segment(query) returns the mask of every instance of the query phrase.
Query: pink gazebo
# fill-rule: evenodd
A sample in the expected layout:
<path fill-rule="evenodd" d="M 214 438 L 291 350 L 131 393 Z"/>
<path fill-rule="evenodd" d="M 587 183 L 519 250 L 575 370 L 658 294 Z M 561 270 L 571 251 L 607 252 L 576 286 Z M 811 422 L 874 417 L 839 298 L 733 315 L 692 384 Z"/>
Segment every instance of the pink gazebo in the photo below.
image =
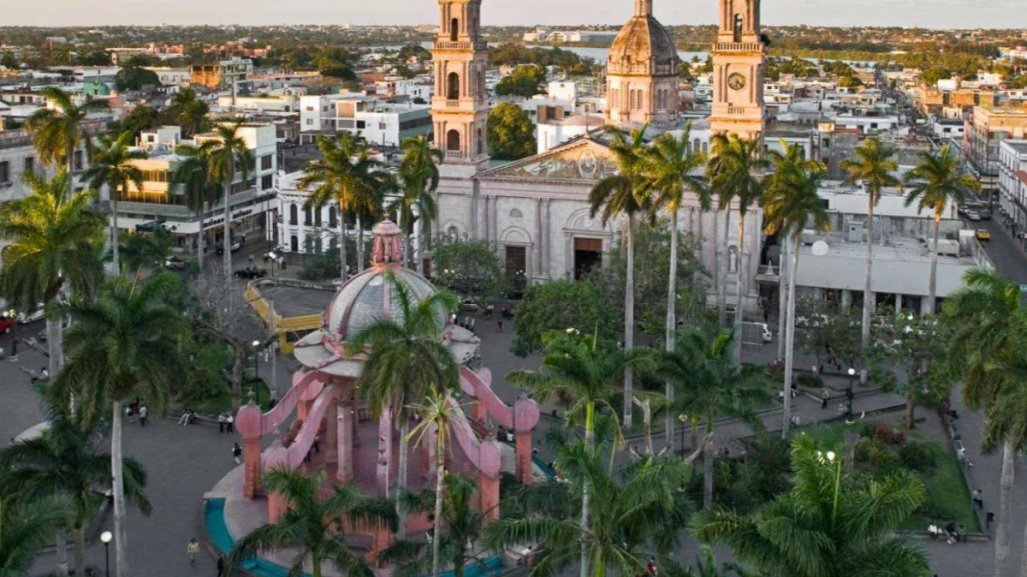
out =
<path fill-rule="evenodd" d="M 369 494 L 389 496 L 397 473 L 393 457 L 398 449 L 398 424 L 388 409 L 377 422 L 358 393 L 357 381 L 367 355 L 348 353 L 343 344 L 378 318 L 395 318 L 400 308 L 394 306 L 394 283 L 402 283 L 414 299 L 424 299 L 437 290 L 423 276 L 402 266 L 401 230 L 388 219 L 375 227 L 371 267 L 346 282 L 337 292 L 323 318 L 322 326 L 295 344 L 295 356 L 304 367 L 293 375 L 291 389 L 274 408 L 264 414 L 253 402 L 239 409 L 235 425 L 242 438 L 244 458 L 243 496 L 251 499 L 261 495 L 260 477 L 273 467 L 324 469 L 335 483 L 355 482 Z M 477 356 L 481 340 L 471 332 L 449 322 L 448 316 L 440 309 L 438 319 L 441 338 L 460 364 L 460 391 L 473 400 L 470 419 L 464 415 L 451 427 L 457 448 L 449 458 L 449 469 L 477 476 L 480 507 L 489 520 L 499 517 L 499 479 L 509 447 L 497 441 L 494 425 L 500 425 L 514 434 L 513 465 L 509 467 L 523 484 L 533 482 L 531 435 L 539 420 L 539 409 L 535 401 L 522 397 L 510 407 L 491 388 L 491 373 L 487 368 L 476 371 L 465 365 Z M 416 490 L 433 480 L 433 446 L 430 442 L 411 448 L 406 487 Z M 371 556 L 389 544 L 391 536 L 382 528 L 355 529 L 372 537 Z M 268 518 L 274 523 L 283 512 L 284 503 L 278 494 L 268 495 Z M 427 519 L 412 515 L 402 521 L 410 532 L 429 527 Z M 274 434 L 276 439 L 262 452 L 262 436 Z M 289 427 L 282 427 L 295 415 Z"/>

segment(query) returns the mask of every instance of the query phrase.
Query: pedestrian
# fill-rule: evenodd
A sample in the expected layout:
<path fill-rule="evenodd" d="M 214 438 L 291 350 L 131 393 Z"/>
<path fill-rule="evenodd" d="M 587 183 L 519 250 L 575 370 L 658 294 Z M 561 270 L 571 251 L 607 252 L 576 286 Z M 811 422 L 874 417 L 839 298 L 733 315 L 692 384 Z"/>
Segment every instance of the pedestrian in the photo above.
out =
<path fill-rule="evenodd" d="M 822 391 L 822 400 L 821 409 L 827 409 L 829 398 L 830 400 L 830 389 L 825 386 Z"/>
<path fill-rule="evenodd" d="M 939 529 L 937 525 L 933 522 L 931 522 L 928 528 L 929 537 L 931 541 L 936 541 L 938 537 Z"/>
<path fill-rule="evenodd" d="M 224 433 L 225 431 L 227 418 L 225 412 L 220 412 L 218 416 L 219 433 Z"/>
<path fill-rule="evenodd" d="M 268 404 L 270 410 L 271 409 L 272 409 L 277 405 L 278 401 L 275 394 L 272 394 Z"/>
<path fill-rule="evenodd" d="M 125 415 L 129 423 L 134 423 L 134 412 L 133 408 L 132 403 L 128 403 L 125 407 L 124 412 L 125 410 Z"/>
<path fill-rule="evenodd" d="M 503 321 L 504 320 L 501 319 L 497 320 L 497 332 L 499 333 L 503 333 Z"/>
<path fill-rule="evenodd" d="M 234 416 L 229 412 L 226 417 L 226 433 L 234 433 Z"/>
<path fill-rule="evenodd" d="M 18 345 L 20 341 L 19 337 L 14 337 L 11 344 L 11 352 L 10 359 L 13 363 L 18 361 Z"/>
<path fill-rule="evenodd" d="M 178 422 L 179 425 L 187 425 L 191 423 L 192 417 L 192 413 L 190 409 L 186 408 L 183 413 Z"/>
<path fill-rule="evenodd" d="M 199 552 L 199 546 L 197 538 L 193 537 L 189 542 L 187 546 L 187 551 L 190 561 L 190 565 L 195 566 L 197 556 Z"/>
<path fill-rule="evenodd" d="M 655 564 L 655 558 L 650 557 L 646 568 L 646 572 L 649 577 L 657 577 L 658 573 L 657 568 Z"/>
<path fill-rule="evenodd" d="M 149 410 L 148 412 L 148 408 L 145 404 L 141 404 L 139 411 L 139 420 L 141 427 L 145 427 L 147 422 L 148 416 Z"/>
<path fill-rule="evenodd" d="M 223 555 L 219 555 L 217 561 L 216 568 L 217 566 L 217 577 L 223 577 L 225 564 L 225 559 Z"/>
<path fill-rule="evenodd" d="M 954 521 L 950 521 L 945 527 L 945 531 L 947 538 L 947 544 L 954 544 L 956 541 L 956 526 Z"/>
<path fill-rule="evenodd" d="M 958 459 L 961 463 L 965 463 L 967 467 L 972 468 L 975 466 L 969 459 L 966 453 L 965 446 L 960 446 L 957 453 Z"/>
<path fill-rule="evenodd" d="M 980 489 L 975 489 L 972 494 L 972 501 L 978 508 L 983 509 L 983 502 L 982 493 Z"/>
<path fill-rule="evenodd" d="M 242 464 L 241 463 L 242 450 L 238 442 L 235 442 L 232 449 L 232 453 L 233 459 L 236 465 Z"/>
<path fill-rule="evenodd" d="M 313 448 L 314 452 L 319 454 L 320 440 L 319 436 L 315 436 L 314 440 L 313 441 Z"/>

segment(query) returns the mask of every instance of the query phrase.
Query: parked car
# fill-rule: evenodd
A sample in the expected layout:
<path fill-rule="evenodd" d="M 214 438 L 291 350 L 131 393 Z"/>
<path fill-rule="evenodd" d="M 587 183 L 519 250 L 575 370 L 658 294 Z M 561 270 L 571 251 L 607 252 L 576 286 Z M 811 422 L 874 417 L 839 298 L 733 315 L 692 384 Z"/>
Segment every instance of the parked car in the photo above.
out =
<path fill-rule="evenodd" d="M 37 309 L 33 311 L 25 313 L 18 313 L 17 318 L 18 324 L 27 324 L 45 319 L 45 312 L 42 303 L 40 303 Z"/>
<path fill-rule="evenodd" d="M 465 312 L 476 313 L 480 310 L 480 306 L 476 300 L 470 297 L 466 297 L 461 300 L 460 305 L 460 309 Z"/>
<path fill-rule="evenodd" d="M 0 318 L 0 333 L 9 334 L 17 325 L 17 319 L 5 316 Z"/>
<path fill-rule="evenodd" d="M 237 278 L 244 279 L 257 279 L 266 277 L 268 273 L 266 269 L 254 266 L 249 266 L 238 270 L 234 273 Z"/>
<path fill-rule="evenodd" d="M 164 260 L 164 267 L 169 270 L 176 271 L 183 271 L 187 269 L 188 263 L 186 260 L 176 256 L 172 256 Z"/>
<path fill-rule="evenodd" d="M 986 229 L 977 229 L 975 235 L 978 240 L 985 241 L 991 241 L 991 233 Z"/>
<path fill-rule="evenodd" d="M 965 211 L 965 217 L 970 221 L 981 221 L 981 216 L 979 212 L 975 210 L 969 209 Z"/>
<path fill-rule="evenodd" d="M 242 248 L 242 240 L 232 240 L 230 247 L 230 252 L 234 253 L 238 251 Z M 222 255 L 224 251 L 224 248 L 222 244 L 219 244 L 216 250 L 217 254 Z"/>
<path fill-rule="evenodd" d="M 765 343 L 770 343 L 773 339 L 773 334 L 769 327 L 765 322 L 760 325 L 762 341 Z"/>

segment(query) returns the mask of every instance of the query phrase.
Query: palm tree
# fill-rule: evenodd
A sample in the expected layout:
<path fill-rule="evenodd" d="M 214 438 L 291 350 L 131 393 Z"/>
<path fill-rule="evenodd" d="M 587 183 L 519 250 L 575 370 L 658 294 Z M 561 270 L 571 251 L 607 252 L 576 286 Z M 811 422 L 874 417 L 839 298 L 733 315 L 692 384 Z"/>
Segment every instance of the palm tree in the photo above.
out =
<path fill-rule="evenodd" d="M 72 513 L 70 519 L 75 541 L 75 575 L 85 575 L 84 549 L 86 529 L 110 484 L 110 455 L 97 451 L 96 443 L 101 436 L 96 420 L 80 413 L 74 414 L 60 406 L 60 401 L 49 400 L 46 405 L 49 426 L 42 436 L 30 440 L 17 442 L 0 452 L 0 477 L 7 486 L 14 487 L 18 498 L 30 502 L 40 502 L 50 499 L 61 499 L 69 503 Z M 125 494 L 137 503 L 144 514 L 149 514 L 150 505 L 142 491 L 146 484 L 146 475 L 139 462 L 129 458 L 124 460 Z M 58 535 L 57 546 L 59 550 L 65 547 L 66 541 L 62 530 Z M 59 560 L 66 555 L 58 555 Z"/>
<path fill-rule="evenodd" d="M 72 94 L 55 87 L 45 87 L 41 91 L 49 106 L 36 112 L 26 121 L 26 128 L 33 133 L 32 140 L 41 162 L 56 166 L 64 164 L 69 175 L 75 173 L 74 152 L 84 139 L 88 141 L 89 135 L 85 133 L 84 125 L 89 114 L 109 110 L 109 105 L 106 101 L 86 99 L 80 106 L 74 103 Z M 69 196 L 73 191 L 73 180 L 69 178 L 67 184 Z"/>
<path fill-rule="evenodd" d="M 126 270 L 136 275 L 140 275 L 143 267 L 150 266 L 156 271 L 163 270 L 165 262 L 170 255 L 173 239 L 171 233 L 162 227 L 156 227 L 152 233 L 133 234 L 127 239 L 124 249 Z"/>
<path fill-rule="evenodd" d="M 774 171 L 767 179 L 764 203 L 766 228 L 769 234 L 777 234 L 782 239 L 792 238 L 791 262 L 788 268 L 788 281 L 786 318 L 780 322 L 785 329 L 785 367 L 783 397 L 784 406 L 782 435 L 786 436 L 791 423 L 791 390 L 794 349 L 796 282 L 798 271 L 802 230 L 810 223 L 815 230 L 823 232 L 828 229 L 829 223 L 826 211 L 818 195 L 818 189 L 826 169 L 819 161 L 806 161 L 802 148 L 797 145 L 789 145 L 784 153 L 770 152 Z"/>
<path fill-rule="evenodd" d="M 745 243 L 745 216 L 752 205 L 759 202 L 763 193 L 763 182 L 759 174 L 770 165 L 761 155 L 761 139 L 750 140 L 734 135 L 717 134 L 713 138 L 713 152 L 708 169 L 710 187 L 719 200 L 719 208 L 725 210 L 725 224 L 723 249 L 725 256 L 722 279 L 718 279 L 719 290 L 718 299 L 718 322 L 722 328 L 726 321 L 726 275 L 728 271 L 727 252 L 729 240 L 731 202 L 738 201 L 740 218 L 738 226 L 739 239 L 738 254 L 737 300 L 735 314 L 736 331 L 740 333 L 742 320 L 742 288 L 744 283 Z M 736 362 L 740 362 L 741 340 L 739 339 L 735 356 Z"/>
<path fill-rule="evenodd" d="M 49 182 L 30 172 L 24 173 L 23 180 L 33 191 L 29 196 L 0 205 L 0 239 L 10 243 L 2 249 L 3 258 L 0 279 L 0 288 L 12 305 L 24 310 L 33 310 L 40 301 L 49 306 L 55 303 L 65 288 L 78 295 L 89 294 L 102 278 L 98 248 L 102 242 L 105 218 L 91 209 L 95 196 L 92 191 L 69 193 L 70 175 L 62 169 Z M 51 311 L 46 320 L 49 372 L 57 376 L 63 357 L 60 317 Z"/>
<path fill-rule="evenodd" d="M 183 130 L 183 136 L 191 136 L 203 132 L 209 128 L 210 123 L 207 117 L 209 106 L 199 98 L 195 91 L 190 86 L 180 88 L 173 98 L 170 108 L 175 120 Z"/>
<path fill-rule="evenodd" d="M 952 328 L 948 357 L 954 374 L 962 378 L 964 400 L 969 410 L 984 411 L 988 419 L 986 423 L 985 447 L 995 447 L 1000 441 L 1003 446 L 995 553 L 995 577 L 1007 577 L 1010 552 L 1010 519 L 1014 472 L 1015 449 L 1022 435 L 1021 422 L 1015 414 L 1023 385 L 1022 373 L 1014 370 L 1020 363 L 1024 344 L 1022 335 L 1027 327 L 1027 315 L 1021 305 L 1019 287 L 993 271 L 982 269 L 973 269 L 964 274 L 964 287 L 947 299 L 943 311 L 943 319 Z"/>
<path fill-rule="evenodd" d="M 667 311 L 665 331 L 665 347 L 668 352 L 674 349 L 676 327 L 678 246 L 679 235 L 678 228 L 679 210 L 686 194 L 690 192 L 697 196 L 701 211 L 708 211 L 711 206 L 710 194 L 702 179 L 692 174 L 706 162 L 704 156 L 700 151 L 691 149 L 690 134 L 691 126 L 688 125 L 679 139 L 668 133 L 660 136 L 653 143 L 644 160 L 644 171 L 650 188 L 658 192 L 654 207 L 666 208 L 671 214 L 670 265 L 667 299 Z M 674 414 L 667 410 L 665 431 L 667 447 L 673 446 Z M 665 392 L 665 401 L 669 406 L 674 400 L 674 388 L 668 381 Z M 702 251 L 700 239 L 700 256 Z"/>
<path fill-rule="evenodd" d="M 616 393 L 615 382 L 630 368 L 649 368 L 652 363 L 649 355 L 643 350 L 612 350 L 600 344 L 596 334 L 583 338 L 574 328 L 562 333 L 549 333 L 543 337 L 544 349 L 541 372 L 527 371 L 515 371 L 506 375 L 509 382 L 532 390 L 534 398 L 543 404 L 556 396 L 573 399 L 574 404 L 566 413 L 568 423 L 580 422 L 583 416 L 585 433 L 584 446 L 589 452 L 594 451 L 596 446 L 596 409 L 609 409 L 614 439 L 619 442 L 620 438 L 615 409 L 610 401 Z M 590 487 L 586 479 L 581 486 L 582 493 L 580 515 L 581 577 L 588 577 L 589 549 Z"/>
<path fill-rule="evenodd" d="M 451 385 L 443 388 L 433 387 L 427 392 L 424 402 L 410 405 L 411 409 L 421 415 L 422 419 L 403 441 L 408 441 L 416 439 L 415 443 L 420 444 L 426 435 L 434 435 L 436 478 L 434 514 L 435 523 L 434 530 L 436 536 L 443 534 L 444 526 L 443 505 L 445 500 L 446 476 L 446 460 L 450 444 L 450 424 L 456 420 L 463 409 L 449 396 L 449 391 L 458 384 L 454 381 Z M 441 573 L 441 539 L 433 539 L 432 563 L 432 577 L 439 577 Z"/>
<path fill-rule="evenodd" d="M 441 151 L 432 147 L 430 142 L 424 135 L 405 139 L 402 144 L 404 156 L 399 168 L 399 179 L 402 184 L 402 196 L 390 206 L 390 210 L 398 212 L 399 216 L 398 221 L 403 228 L 406 240 L 404 244 L 404 263 L 408 263 L 409 244 L 415 228 L 415 220 L 421 223 L 418 246 L 421 253 L 417 255 L 416 271 L 423 272 L 424 258 L 423 252 L 427 243 L 431 236 L 431 226 L 437 211 L 436 201 L 432 195 L 437 189 L 440 179 L 438 165 L 444 160 Z"/>
<path fill-rule="evenodd" d="M 494 551 L 518 544 L 544 544 L 535 557 L 531 574 L 535 577 L 548 575 L 573 564 L 579 552 L 579 542 L 583 542 L 582 575 L 589 577 L 617 576 L 634 577 L 644 570 L 646 557 L 654 556 L 668 562 L 677 545 L 678 536 L 687 523 L 688 515 L 693 508 L 681 484 L 688 475 L 688 466 L 677 456 L 646 457 L 623 468 L 619 476 L 608 473 L 601 456 L 580 442 L 564 446 L 555 463 L 569 482 L 551 481 L 547 483 L 524 487 L 504 504 L 504 517 L 486 527 L 482 540 Z M 581 525 L 575 518 L 574 513 L 584 495 L 593 495 L 602 506 L 596 508 L 588 525 Z"/>
<path fill-rule="evenodd" d="M 214 138 L 203 145 L 207 151 L 210 181 L 221 184 L 223 196 L 223 264 L 226 290 L 231 290 L 231 218 L 230 200 L 236 175 L 240 174 L 242 182 L 247 182 L 255 161 L 253 154 L 239 132 L 243 124 L 241 120 L 236 122 L 220 124 L 215 128 Z"/>
<path fill-rule="evenodd" d="M 378 215 L 385 190 L 391 187 L 391 176 L 385 172 L 381 162 L 369 156 L 367 146 L 363 140 L 344 132 L 335 139 L 318 136 L 317 145 L 321 158 L 311 161 L 303 170 L 303 175 L 298 182 L 299 189 L 307 190 L 314 186 L 306 206 L 320 208 L 331 202 L 336 202 L 339 208 L 341 279 L 347 279 L 346 230 L 348 217 L 359 215 Z M 361 239 L 358 243 L 357 268 L 363 271 L 362 228 L 358 233 Z M 358 228 L 362 224 L 358 218 Z"/>
<path fill-rule="evenodd" d="M 428 391 L 436 389 L 449 391 L 459 383 L 459 368 L 455 358 L 442 341 L 438 321 L 458 307 L 456 296 L 440 291 L 418 302 L 407 287 L 390 272 L 385 275 L 394 295 L 393 304 L 395 311 L 393 318 L 380 318 L 352 338 L 348 346 L 354 353 L 363 352 L 366 347 L 371 349 L 359 380 L 359 390 L 369 401 L 374 416 L 380 419 L 386 407 L 391 407 L 400 428 L 396 507 L 400 534 L 406 529 L 402 495 L 406 486 L 408 470 L 408 441 L 411 413 L 410 404 L 424 397 Z"/>
<path fill-rule="evenodd" d="M 642 171 L 645 154 L 645 127 L 626 134 L 617 127 L 607 126 L 606 131 L 611 141 L 609 145 L 619 168 L 618 174 L 604 178 L 594 186 L 589 195 L 592 218 L 600 213 L 604 227 L 612 219 L 625 216 L 624 239 L 627 256 L 624 309 L 624 349 L 633 349 L 635 324 L 634 319 L 634 245 L 633 241 L 636 216 L 650 212 L 651 201 Z M 632 371 L 629 366 L 624 373 L 624 384 L 623 425 L 630 428 L 632 423 L 633 382 Z"/>
<path fill-rule="evenodd" d="M 113 277 L 106 282 L 94 300 L 76 300 L 67 309 L 73 321 L 67 336 L 68 361 L 54 383 L 59 393 L 78 392 L 83 400 L 83 410 L 95 416 L 105 403 L 111 403 L 111 471 L 113 483 L 116 576 L 128 576 L 124 462 L 122 451 L 122 403 L 127 397 L 140 397 L 155 414 L 162 414 L 171 385 L 183 374 L 183 362 L 174 344 L 181 334 L 184 324 L 180 310 L 170 303 L 181 291 L 179 279 L 169 274 L 161 274 L 140 282 L 121 277 Z"/>
<path fill-rule="evenodd" d="M 868 349 L 873 305 L 872 275 L 873 231 L 874 208 L 878 205 L 884 187 L 900 186 L 901 182 L 894 174 L 898 168 L 895 149 L 882 143 L 878 137 L 872 136 L 863 141 L 855 151 L 855 158 L 843 160 L 841 166 L 848 174 L 847 181 L 851 183 L 861 183 L 868 193 L 866 273 L 863 306 L 861 341 L 861 349 L 864 357 L 860 372 L 860 383 L 865 385 L 867 378 L 867 365 L 865 357 Z"/>
<path fill-rule="evenodd" d="M 467 545 L 477 538 L 485 517 L 484 513 L 473 508 L 476 485 L 474 480 L 465 476 L 454 474 L 446 476 L 442 516 L 442 524 L 446 529 L 445 533 L 434 532 L 432 541 L 439 541 L 440 558 L 445 559 L 453 568 L 454 577 L 463 577 L 466 565 L 482 559 Z M 415 577 L 426 574 L 433 566 L 433 549 L 428 542 L 399 540 L 383 551 L 379 559 L 383 563 L 397 565 L 394 574 L 398 577 Z M 434 512 L 436 500 L 435 490 L 426 490 L 419 494 L 405 493 L 406 509 L 424 513 Z"/>
<path fill-rule="evenodd" d="M 909 206 L 916 202 L 920 211 L 929 210 L 933 211 L 933 240 L 931 256 L 927 312 L 931 314 L 935 313 L 938 249 L 940 223 L 949 204 L 957 205 L 962 203 L 966 195 L 980 189 L 980 183 L 970 175 L 960 173 L 959 160 L 958 156 L 951 153 L 950 147 L 946 144 L 936 153 L 924 151 L 919 154 L 920 160 L 916 167 L 906 175 L 905 181 L 912 186 L 907 194 L 905 204 Z"/>
<path fill-rule="evenodd" d="M 204 268 L 204 251 L 205 231 L 203 225 L 207 207 L 216 198 L 217 192 L 208 176 L 210 172 L 210 146 L 199 146 L 183 145 L 176 148 L 176 154 L 184 157 L 171 176 L 172 183 L 181 185 L 183 190 L 186 204 L 193 212 L 200 227 L 197 237 L 197 256 L 199 269 L 202 275 Z"/>
<path fill-rule="evenodd" d="M 374 571 L 363 557 L 349 548 L 344 542 L 343 528 L 372 525 L 396 526 L 396 518 L 390 502 L 366 498 L 355 485 L 334 486 L 327 497 L 320 496 L 327 476 L 323 469 L 309 476 L 300 471 L 277 467 L 264 476 L 263 485 L 268 492 L 281 494 L 288 505 L 278 523 L 263 525 L 237 541 L 225 562 L 225 574 L 232 575 L 249 559 L 261 551 L 287 549 L 296 551 L 290 570 L 291 575 L 303 575 L 305 564 L 310 563 L 312 577 L 322 577 L 323 565 L 327 563 L 337 568 L 340 573 L 353 577 L 374 577 Z"/>
<path fill-rule="evenodd" d="M 929 576 L 929 567 L 925 554 L 896 535 L 896 531 L 925 500 L 925 488 L 919 479 L 906 473 L 879 478 L 843 475 L 843 458 L 833 452 L 821 452 L 809 437 L 801 435 L 794 440 L 791 457 L 794 480 L 793 488 L 751 514 L 743 515 L 724 509 L 700 512 L 692 521 L 693 532 L 702 540 L 725 544 L 730 547 L 736 559 L 752 566 L 762 575 L 791 575 L 797 577 L 826 577 L 856 575 L 876 575 L 886 577 Z"/>
<path fill-rule="evenodd" d="M 37 554 L 57 529 L 66 525 L 71 516 L 70 509 L 64 501 L 43 500 L 20 502 L 9 495 L 0 494 L 0 577 L 22 577 L 27 575 L 35 560 Z"/>
<path fill-rule="evenodd" d="M 110 239 L 112 250 L 114 271 L 120 272 L 118 215 L 117 204 L 119 194 L 128 197 L 130 183 L 135 186 L 136 190 L 141 192 L 143 184 L 143 171 L 131 160 L 147 158 L 146 153 L 140 150 L 132 150 L 130 147 L 133 137 L 130 132 L 124 132 L 116 137 L 108 135 L 101 136 L 99 146 L 88 144 L 91 160 L 90 167 L 83 176 L 89 181 L 92 188 L 98 191 L 106 185 L 109 189 L 111 205 Z"/>
<path fill-rule="evenodd" d="M 656 374 L 674 386 L 681 393 L 672 413 L 702 416 L 707 440 L 703 450 L 704 462 L 704 507 L 708 509 L 713 505 L 714 451 L 711 443 L 714 419 L 720 417 L 740 418 L 759 430 L 763 424 L 756 412 L 774 397 L 767 385 L 765 367 L 754 365 L 738 366 L 730 356 L 732 341 L 737 337 L 733 333 L 723 331 L 710 338 L 697 330 L 679 337 L 674 351 L 662 354 Z"/>

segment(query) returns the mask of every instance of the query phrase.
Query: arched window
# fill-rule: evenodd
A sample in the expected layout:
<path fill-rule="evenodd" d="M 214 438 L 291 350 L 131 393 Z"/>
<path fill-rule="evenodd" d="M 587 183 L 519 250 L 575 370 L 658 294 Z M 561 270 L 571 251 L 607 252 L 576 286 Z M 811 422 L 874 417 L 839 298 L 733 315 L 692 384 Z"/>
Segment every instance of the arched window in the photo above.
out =
<path fill-rule="evenodd" d="M 704 142 L 703 142 L 701 147 L 703 155 L 708 153 L 708 143 Z"/>
<path fill-rule="evenodd" d="M 457 100 L 460 96 L 460 78 L 458 73 L 453 72 L 448 75 L 447 88 L 447 98 L 450 100 Z"/>
<path fill-rule="evenodd" d="M 304 206 L 304 226 L 311 226 L 312 222 L 312 214 L 310 206 Z"/>
<path fill-rule="evenodd" d="M 612 107 L 619 107 L 620 105 L 619 97 L 619 93 L 618 89 L 611 89 L 611 94 L 610 101 Z"/>
<path fill-rule="evenodd" d="M 331 206 L 329 210 L 329 225 L 332 229 L 338 227 L 337 209 L 335 206 Z"/>
<path fill-rule="evenodd" d="M 629 90 L 629 110 L 634 110 L 636 107 L 636 90 Z"/>
<path fill-rule="evenodd" d="M 450 23 L 450 40 L 454 42 L 458 41 L 459 31 L 459 21 L 457 18 L 453 18 Z"/>
<path fill-rule="evenodd" d="M 736 14 L 734 20 L 734 42 L 738 43 L 742 41 L 743 21 L 743 14 Z"/>
<path fill-rule="evenodd" d="M 299 243 L 298 238 L 295 234 L 290 237 L 290 248 L 291 252 L 298 252 L 299 248 Z"/>
<path fill-rule="evenodd" d="M 478 155 L 484 154 L 484 140 L 481 128 L 479 127 L 476 131 L 476 150 Z"/>
<path fill-rule="evenodd" d="M 318 209 L 314 211 L 314 225 L 319 227 L 322 226 L 322 209 Z"/>
<path fill-rule="evenodd" d="M 291 204 L 289 210 L 289 224 L 294 225 L 298 225 L 298 208 L 296 204 Z"/>
<path fill-rule="evenodd" d="M 447 151 L 454 151 L 459 152 L 461 149 L 461 136 L 458 130 L 452 129 L 447 133 L 446 146 Z"/>
<path fill-rule="evenodd" d="M 700 151 L 700 139 L 696 137 L 693 141 L 693 149 L 696 153 Z"/>

